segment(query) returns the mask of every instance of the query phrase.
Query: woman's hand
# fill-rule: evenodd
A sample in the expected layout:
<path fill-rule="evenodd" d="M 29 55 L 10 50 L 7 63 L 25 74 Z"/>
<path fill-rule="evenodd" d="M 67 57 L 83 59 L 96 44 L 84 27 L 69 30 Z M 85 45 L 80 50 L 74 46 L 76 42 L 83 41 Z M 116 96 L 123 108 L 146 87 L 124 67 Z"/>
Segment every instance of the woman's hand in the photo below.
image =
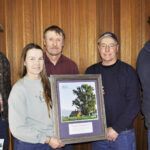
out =
<path fill-rule="evenodd" d="M 61 141 L 60 139 L 53 137 L 49 137 L 46 141 L 45 143 L 49 144 L 48 145 L 54 149 L 64 147 L 64 145 Z"/>

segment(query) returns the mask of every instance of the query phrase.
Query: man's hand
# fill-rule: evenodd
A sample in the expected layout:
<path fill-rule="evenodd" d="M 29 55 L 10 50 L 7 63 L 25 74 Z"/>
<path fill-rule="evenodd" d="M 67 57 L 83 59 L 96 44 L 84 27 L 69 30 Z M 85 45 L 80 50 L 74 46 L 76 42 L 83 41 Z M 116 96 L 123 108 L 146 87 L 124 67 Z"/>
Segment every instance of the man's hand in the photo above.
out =
<path fill-rule="evenodd" d="M 107 128 L 107 140 L 111 141 L 115 141 L 117 138 L 119 134 L 111 127 Z"/>

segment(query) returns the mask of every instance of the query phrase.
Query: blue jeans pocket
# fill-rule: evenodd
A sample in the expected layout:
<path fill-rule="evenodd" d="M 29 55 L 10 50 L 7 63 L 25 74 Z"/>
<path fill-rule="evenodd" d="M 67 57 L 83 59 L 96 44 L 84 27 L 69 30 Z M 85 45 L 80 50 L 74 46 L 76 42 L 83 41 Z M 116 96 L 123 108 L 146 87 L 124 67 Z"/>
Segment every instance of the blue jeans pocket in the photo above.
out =
<path fill-rule="evenodd" d="M 92 150 L 136 150 L 136 146 L 135 133 L 133 129 L 132 130 L 128 130 L 121 132 L 116 140 L 117 141 L 112 142 L 114 141 L 111 141 L 105 140 L 92 142 Z"/>

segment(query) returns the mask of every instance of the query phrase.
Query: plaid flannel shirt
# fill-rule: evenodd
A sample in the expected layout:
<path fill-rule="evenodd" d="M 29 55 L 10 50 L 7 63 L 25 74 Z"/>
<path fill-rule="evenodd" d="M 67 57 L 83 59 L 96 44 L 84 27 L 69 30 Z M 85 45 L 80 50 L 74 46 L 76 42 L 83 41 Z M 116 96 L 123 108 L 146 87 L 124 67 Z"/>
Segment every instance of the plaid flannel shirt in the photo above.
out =
<path fill-rule="evenodd" d="M 8 117 L 8 98 L 11 88 L 11 78 L 10 69 L 10 65 L 8 60 L 3 53 L 0 52 L 0 92 L 2 96 L 3 104 L 4 111 L 3 114 L 5 119 L 9 118 Z"/>

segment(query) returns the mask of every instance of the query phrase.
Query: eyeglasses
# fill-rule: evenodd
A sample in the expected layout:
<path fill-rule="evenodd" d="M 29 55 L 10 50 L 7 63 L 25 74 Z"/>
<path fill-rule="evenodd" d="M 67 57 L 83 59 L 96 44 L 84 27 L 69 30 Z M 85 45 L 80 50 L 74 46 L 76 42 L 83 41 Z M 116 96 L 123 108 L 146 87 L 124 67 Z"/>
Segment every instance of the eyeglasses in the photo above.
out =
<path fill-rule="evenodd" d="M 102 44 L 98 43 L 98 45 L 99 45 L 101 49 L 106 49 L 107 48 L 112 49 L 116 46 L 118 45 L 116 43 L 112 43 L 108 45 L 103 43 Z"/>

